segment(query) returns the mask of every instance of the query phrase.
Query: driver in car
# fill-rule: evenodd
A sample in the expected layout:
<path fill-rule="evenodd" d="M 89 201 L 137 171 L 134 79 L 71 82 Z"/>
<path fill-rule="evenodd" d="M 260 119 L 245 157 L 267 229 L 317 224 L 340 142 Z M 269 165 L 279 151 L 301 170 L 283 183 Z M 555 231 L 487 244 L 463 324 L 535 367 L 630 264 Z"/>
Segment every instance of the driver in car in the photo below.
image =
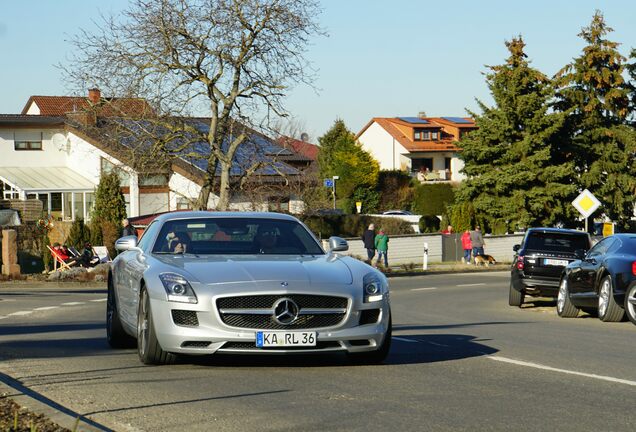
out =
<path fill-rule="evenodd" d="M 255 240 L 258 247 L 258 253 L 263 254 L 272 253 L 277 244 L 278 238 L 277 232 L 275 228 L 271 227 L 259 227 L 259 228 L 255 237 Z"/>

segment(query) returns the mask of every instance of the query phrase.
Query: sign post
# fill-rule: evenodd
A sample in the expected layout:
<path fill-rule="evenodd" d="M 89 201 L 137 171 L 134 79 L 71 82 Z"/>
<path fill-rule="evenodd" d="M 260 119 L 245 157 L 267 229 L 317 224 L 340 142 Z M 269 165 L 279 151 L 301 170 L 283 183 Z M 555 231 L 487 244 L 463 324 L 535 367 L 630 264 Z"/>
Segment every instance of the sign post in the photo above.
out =
<path fill-rule="evenodd" d="M 596 211 L 601 204 L 599 200 L 587 189 L 583 190 L 572 203 L 573 205 L 580 213 L 585 219 L 585 231 L 588 232 L 588 217 Z"/>

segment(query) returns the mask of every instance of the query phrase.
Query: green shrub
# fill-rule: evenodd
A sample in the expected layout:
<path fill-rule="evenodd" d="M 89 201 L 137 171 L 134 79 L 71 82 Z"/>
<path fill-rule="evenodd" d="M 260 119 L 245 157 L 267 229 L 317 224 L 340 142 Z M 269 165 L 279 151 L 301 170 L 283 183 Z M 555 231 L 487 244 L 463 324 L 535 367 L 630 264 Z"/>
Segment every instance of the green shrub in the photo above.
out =
<path fill-rule="evenodd" d="M 317 236 L 323 240 L 331 236 L 350 237 L 360 237 L 369 224 L 373 223 L 376 228 L 376 233 L 380 228 L 384 228 L 385 232 L 390 235 L 409 234 L 413 234 L 413 230 L 409 222 L 396 218 L 385 218 L 362 215 L 330 215 L 326 216 L 306 216 L 301 219 L 310 229 Z"/>
<path fill-rule="evenodd" d="M 72 246 L 80 250 L 83 248 L 85 243 L 91 240 L 90 230 L 88 226 L 84 222 L 83 218 L 77 218 L 73 223 L 70 228 L 68 236 L 65 242 L 68 246 Z"/>
<path fill-rule="evenodd" d="M 422 216 L 419 221 L 419 226 L 420 232 L 425 233 L 434 233 L 440 231 L 440 219 L 435 216 Z"/>
<path fill-rule="evenodd" d="M 448 183 L 425 184 L 416 185 L 414 194 L 413 209 L 416 213 L 425 216 L 433 216 L 442 215 L 447 213 L 447 207 L 454 202 L 454 189 L 452 185 Z"/>

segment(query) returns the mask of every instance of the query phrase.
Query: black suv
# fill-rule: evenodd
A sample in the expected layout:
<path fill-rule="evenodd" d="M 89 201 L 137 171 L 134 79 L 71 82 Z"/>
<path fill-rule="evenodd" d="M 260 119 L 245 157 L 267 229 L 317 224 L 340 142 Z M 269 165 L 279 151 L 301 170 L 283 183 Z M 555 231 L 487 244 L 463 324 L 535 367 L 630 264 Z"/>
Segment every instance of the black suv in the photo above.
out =
<path fill-rule="evenodd" d="M 560 279 L 563 269 L 572 261 L 577 260 L 575 251 L 579 250 L 586 251 L 591 248 L 591 237 L 585 232 L 567 229 L 549 228 L 531 228 L 526 233 L 521 245 L 515 245 L 513 249 L 515 253 L 511 269 L 511 277 L 509 293 L 509 306 L 521 306 L 524 301 L 525 295 L 553 297 L 557 296 Z"/>

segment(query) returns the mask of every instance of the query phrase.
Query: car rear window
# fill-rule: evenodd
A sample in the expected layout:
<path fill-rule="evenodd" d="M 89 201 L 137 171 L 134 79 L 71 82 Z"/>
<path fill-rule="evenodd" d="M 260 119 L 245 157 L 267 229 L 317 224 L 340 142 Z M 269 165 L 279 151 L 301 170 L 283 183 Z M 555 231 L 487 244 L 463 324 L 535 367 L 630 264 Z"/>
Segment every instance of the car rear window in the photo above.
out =
<path fill-rule="evenodd" d="M 587 235 L 568 234 L 556 233 L 530 233 L 526 240 L 525 249 L 555 252 L 573 252 L 577 249 L 589 250 L 589 244 Z"/>

